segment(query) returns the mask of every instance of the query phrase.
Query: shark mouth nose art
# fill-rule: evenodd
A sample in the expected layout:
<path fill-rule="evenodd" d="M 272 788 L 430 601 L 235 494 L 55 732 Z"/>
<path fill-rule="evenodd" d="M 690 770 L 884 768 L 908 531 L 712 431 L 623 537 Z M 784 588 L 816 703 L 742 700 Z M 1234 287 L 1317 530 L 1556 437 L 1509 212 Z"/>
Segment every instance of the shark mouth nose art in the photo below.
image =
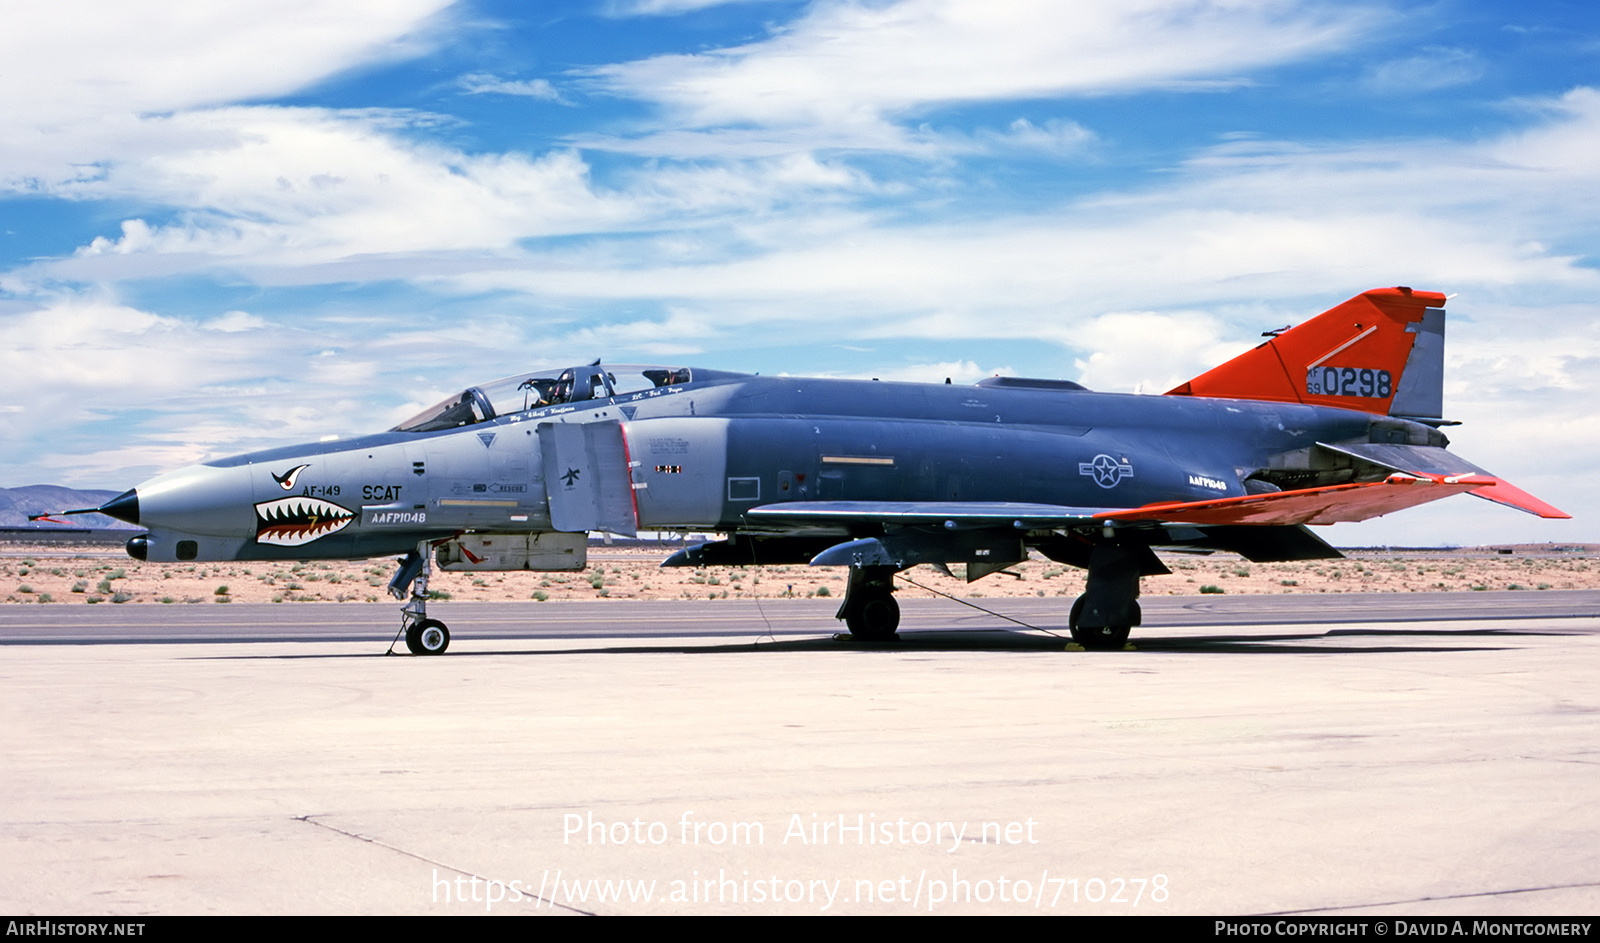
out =
<path fill-rule="evenodd" d="M 301 546 L 345 528 L 354 518 L 354 514 L 347 509 L 327 501 L 303 496 L 292 496 L 255 504 L 257 532 L 256 543 L 283 546 Z"/>

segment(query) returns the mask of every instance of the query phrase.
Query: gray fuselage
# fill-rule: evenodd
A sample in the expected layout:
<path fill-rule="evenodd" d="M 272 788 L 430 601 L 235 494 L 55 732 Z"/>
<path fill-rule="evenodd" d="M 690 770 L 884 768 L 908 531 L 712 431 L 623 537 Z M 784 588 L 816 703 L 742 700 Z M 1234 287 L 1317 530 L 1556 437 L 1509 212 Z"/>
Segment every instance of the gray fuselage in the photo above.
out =
<path fill-rule="evenodd" d="M 1036 380 L 974 386 L 715 374 L 697 382 L 523 411 L 453 428 L 422 432 L 392 431 L 349 440 L 272 449 L 209 462 L 158 477 L 136 488 L 141 523 L 151 528 L 150 559 L 272 559 L 359 558 L 405 552 L 422 541 L 460 534 L 639 529 L 737 532 L 750 508 L 781 502 L 1015 502 L 1088 508 L 1120 508 L 1244 495 L 1247 477 L 1282 455 L 1322 442 L 1365 439 L 1379 417 L 1351 410 L 1256 401 L 1097 393 Z"/>

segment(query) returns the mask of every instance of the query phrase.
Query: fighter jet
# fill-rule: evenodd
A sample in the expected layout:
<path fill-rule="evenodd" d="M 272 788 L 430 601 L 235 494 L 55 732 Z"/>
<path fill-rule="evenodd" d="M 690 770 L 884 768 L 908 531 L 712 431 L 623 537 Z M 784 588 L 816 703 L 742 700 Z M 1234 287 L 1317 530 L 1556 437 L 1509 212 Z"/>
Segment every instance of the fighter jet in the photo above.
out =
<path fill-rule="evenodd" d="M 760 376 L 690 367 L 595 364 L 520 374 L 469 388 L 387 431 L 349 440 L 284 447 L 211 461 L 157 476 L 93 510 L 149 529 L 127 542 L 132 557 L 150 561 L 359 559 L 404 554 L 389 590 L 400 601 L 408 649 L 417 654 L 443 654 L 451 636 L 426 610 L 430 570 L 580 570 L 590 532 L 704 531 L 723 538 L 681 549 L 664 566 L 798 564 L 849 568 L 848 587 L 837 616 L 859 640 L 889 640 L 898 630 L 895 575 L 915 565 L 962 566 L 969 581 L 1017 564 L 1033 553 L 1087 570 L 1086 591 L 1070 608 L 1070 634 L 1087 649 L 1118 649 L 1140 623 L 1140 577 L 1169 572 L 1153 549 L 1225 550 L 1263 563 L 1340 557 L 1306 526 L 1357 521 L 1464 492 L 1548 518 L 1569 516 L 1448 451 L 1442 407 L 1445 295 L 1397 287 L 1365 292 L 1158 397 L 1095 392 L 1068 380 L 991 377 L 973 386 Z"/>

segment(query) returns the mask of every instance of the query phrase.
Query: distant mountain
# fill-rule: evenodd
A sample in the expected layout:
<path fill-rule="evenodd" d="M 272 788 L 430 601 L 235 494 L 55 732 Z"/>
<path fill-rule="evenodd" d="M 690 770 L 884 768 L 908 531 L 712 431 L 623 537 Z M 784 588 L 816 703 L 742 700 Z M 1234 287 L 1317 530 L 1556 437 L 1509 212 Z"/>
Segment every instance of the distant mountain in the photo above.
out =
<path fill-rule="evenodd" d="M 59 519 L 67 522 L 66 525 L 27 521 L 30 515 L 87 507 L 97 507 L 120 492 L 105 490 L 80 490 L 50 485 L 35 485 L 15 488 L 0 488 L 0 526 L 47 529 L 76 528 L 138 530 L 136 526 L 99 514 L 83 514 Z"/>

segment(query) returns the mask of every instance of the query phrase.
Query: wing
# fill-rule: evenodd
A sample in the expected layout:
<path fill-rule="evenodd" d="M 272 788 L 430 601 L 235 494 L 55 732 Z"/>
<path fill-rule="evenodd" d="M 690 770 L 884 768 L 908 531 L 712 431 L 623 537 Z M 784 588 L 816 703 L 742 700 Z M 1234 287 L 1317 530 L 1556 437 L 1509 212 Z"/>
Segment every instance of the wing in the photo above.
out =
<path fill-rule="evenodd" d="M 1191 502 L 1162 502 L 1135 508 L 1103 508 L 1014 503 L 816 501 L 782 503 L 756 507 L 747 512 L 748 537 L 760 542 L 757 532 L 807 536 L 768 539 L 768 556 L 793 543 L 796 553 L 816 553 L 811 562 L 834 566 L 861 552 L 862 543 L 915 544 L 916 555 L 890 549 L 886 557 L 905 562 L 913 556 L 935 557 L 941 544 L 952 549 L 983 534 L 982 542 L 995 544 L 1009 533 L 1013 543 L 1027 532 L 1118 523 L 1159 525 L 1144 538 L 1153 545 L 1190 545 L 1232 550 L 1259 562 L 1335 557 L 1339 554 L 1302 526 L 1358 521 L 1454 495 L 1504 484 L 1488 475 L 1414 475 L 1395 472 L 1382 480 Z M 865 535 L 882 525 L 895 525 L 897 536 L 867 537 L 818 550 L 831 541 L 822 534 Z M 1068 549 L 1032 537 L 1029 541 L 1054 559 L 1068 561 Z M 673 565 L 689 565 L 700 558 L 688 556 Z M 1012 551 L 1006 560 L 1023 558 Z"/>
<path fill-rule="evenodd" d="M 1304 525 L 1360 521 L 1465 492 L 1547 518 L 1569 518 L 1568 514 L 1439 447 L 1377 444 L 1317 445 L 1392 471 L 1382 480 L 1191 502 L 1165 502 L 1134 508 L 1078 507 L 1024 503 L 986 502 L 873 502 L 839 501 L 788 502 L 751 508 L 746 517 L 751 524 L 781 529 L 871 524 L 942 525 L 948 529 L 1001 528 L 1028 530 L 1108 521 L 1234 525 Z"/>
<path fill-rule="evenodd" d="M 746 512 L 747 529 L 728 540 L 693 547 L 674 555 L 665 565 L 747 565 L 753 562 L 841 565 L 860 559 L 902 565 L 914 562 L 966 562 L 969 579 L 1025 558 L 1022 541 L 1051 559 L 1077 566 L 1088 567 L 1091 543 L 1063 532 L 1068 528 L 1100 528 L 1126 514 L 1128 520 L 1164 521 L 1160 516 L 1138 517 L 1140 509 L 1065 506 L 1033 503 L 812 501 L 763 505 Z M 1143 528 L 1130 542 L 1207 551 L 1227 549 L 1257 563 L 1337 558 L 1342 555 L 1299 524 L 1272 526 L 1184 526 Z M 1140 556 L 1143 575 L 1168 572 L 1158 559 L 1146 552 Z M 890 525 L 894 533 L 884 533 L 882 525 Z"/>
<path fill-rule="evenodd" d="M 1240 525 L 1284 525 L 1327 524 L 1359 521 L 1491 485 L 1498 479 L 1469 476 L 1454 478 L 1442 476 L 1417 476 L 1395 473 L 1382 481 L 1347 484 L 1194 502 L 1157 503 L 1138 508 L 1104 512 L 1094 517 L 1108 521 Z"/>
<path fill-rule="evenodd" d="M 1029 546 L 1055 560 L 1087 566 L 1080 547 L 1064 529 L 1125 523 L 1152 526 L 1131 539 L 1146 544 L 1231 550 L 1259 562 L 1332 558 L 1341 555 L 1304 527 L 1363 520 L 1462 493 L 1471 493 L 1545 517 L 1564 518 L 1568 515 L 1441 448 L 1366 444 L 1327 447 L 1392 472 L 1380 480 L 1189 502 L 1161 502 L 1134 508 L 1082 507 L 1030 503 L 825 501 L 787 502 L 754 507 L 745 513 L 743 531 L 729 540 L 685 548 L 664 566 L 806 562 L 816 565 L 913 565 L 919 562 L 967 561 L 969 579 L 1025 558 Z M 1147 572 L 1164 572 L 1159 562 L 1141 564 Z"/>

